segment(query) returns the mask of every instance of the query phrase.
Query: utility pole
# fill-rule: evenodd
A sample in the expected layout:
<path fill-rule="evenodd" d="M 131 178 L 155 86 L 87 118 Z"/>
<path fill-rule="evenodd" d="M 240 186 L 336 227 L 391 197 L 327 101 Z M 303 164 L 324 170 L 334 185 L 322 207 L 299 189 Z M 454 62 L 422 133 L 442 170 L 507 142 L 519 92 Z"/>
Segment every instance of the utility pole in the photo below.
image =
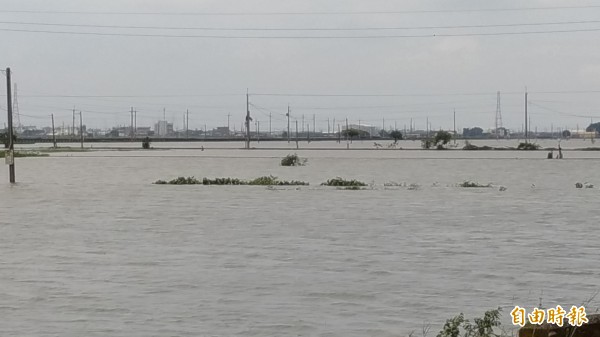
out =
<path fill-rule="evenodd" d="M 227 122 L 228 136 L 230 136 L 231 135 L 230 130 L 230 119 L 231 115 L 232 114 L 228 113 L 227 118 Z"/>
<path fill-rule="evenodd" d="M 186 109 L 186 138 L 190 139 L 189 138 L 189 109 Z M 229 128 L 229 122 L 228 124 L 228 130 Z"/>
<path fill-rule="evenodd" d="M 499 130 L 503 127 L 502 123 L 501 104 L 501 94 L 499 90 L 497 93 L 497 107 L 496 111 L 495 124 L 496 137 L 498 140 L 500 136 L 499 134 Z"/>
<path fill-rule="evenodd" d="M 298 122 L 296 119 L 295 123 L 296 129 L 296 146 L 297 150 L 299 148 L 298 139 Z"/>
<path fill-rule="evenodd" d="M 528 93 L 526 88 L 525 97 L 525 125 L 524 129 L 525 141 L 527 144 L 528 140 Z"/>
<path fill-rule="evenodd" d="M 456 112 L 454 108 L 453 115 L 453 120 L 454 136 L 454 142 L 456 145 L 456 139 L 457 135 L 456 130 Z"/>
<path fill-rule="evenodd" d="M 304 113 L 302 116 L 302 124 L 301 122 L 302 128 L 302 132 L 303 134 L 305 130 L 304 129 Z"/>
<path fill-rule="evenodd" d="M 346 117 L 346 135 L 347 149 L 349 149 L 349 131 L 348 120 Z"/>
<path fill-rule="evenodd" d="M 207 127 L 205 123 L 204 125 L 204 140 L 206 140 L 207 134 Z"/>
<path fill-rule="evenodd" d="M 257 142 L 260 143 L 260 121 L 257 120 L 256 123 L 256 130 L 257 138 Z"/>
<path fill-rule="evenodd" d="M 313 138 L 316 132 L 316 117 L 314 113 L 313 116 Z"/>
<path fill-rule="evenodd" d="M 52 122 L 52 129 L 53 143 L 53 147 L 55 148 L 57 147 L 56 140 L 55 131 L 54 116 L 55 115 L 51 114 Z"/>
<path fill-rule="evenodd" d="M 327 120 L 328 125 L 328 129 L 327 134 L 329 137 L 330 131 L 330 121 L 329 116 Z"/>
<path fill-rule="evenodd" d="M 134 110 L 134 138 L 136 138 L 137 134 L 137 110 Z"/>
<path fill-rule="evenodd" d="M 429 124 L 428 117 L 426 117 L 426 137 L 429 138 Z"/>
<path fill-rule="evenodd" d="M 269 137 L 272 137 L 272 113 L 269 113 Z"/>
<path fill-rule="evenodd" d="M 72 120 L 72 132 L 71 134 L 73 140 L 75 136 L 75 109 L 73 109 Z"/>
<path fill-rule="evenodd" d="M 8 153 L 6 153 L 6 158 L 8 159 L 9 171 L 9 179 L 10 183 L 15 183 L 15 174 L 14 153 L 13 130 L 13 119 L 12 112 L 13 104 L 12 106 L 11 81 L 11 72 L 10 68 L 6 68 L 7 88 L 7 108 L 8 134 L 8 145 L 9 143 Z"/>
<path fill-rule="evenodd" d="M 287 116 L 287 138 L 289 144 L 290 142 L 290 107 L 288 103 L 288 108 L 286 116 Z"/>
<path fill-rule="evenodd" d="M 382 129 L 384 132 L 382 132 L 382 137 L 385 131 L 385 118 L 383 118 Z"/>
<path fill-rule="evenodd" d="M 81 149 L 83 149 L 84 138 L 83 131 L 82 114 L 81 110 L 80 112 L 79 110 L 80 118 L 80 131 L 79 129 L 80 134 L 81 144 Z"/>
<path fill-rule="evenodd" d="M 134 116 L 133 118 L 134 109 L 135 108 L 131 107 L 130 112 L 130 137 L 133 138 L 134 133 L 133 129 L 134 125 Z"/>
<path fill-rule="evenodd" d="M 247 102 L 246 101 L 247 105 L 246 126 L 246 149 L 250 149 L 250 122 L 251 120 L 249 108 L 249 95 L 247 90 L 247 96 L 246 94 Z"/>

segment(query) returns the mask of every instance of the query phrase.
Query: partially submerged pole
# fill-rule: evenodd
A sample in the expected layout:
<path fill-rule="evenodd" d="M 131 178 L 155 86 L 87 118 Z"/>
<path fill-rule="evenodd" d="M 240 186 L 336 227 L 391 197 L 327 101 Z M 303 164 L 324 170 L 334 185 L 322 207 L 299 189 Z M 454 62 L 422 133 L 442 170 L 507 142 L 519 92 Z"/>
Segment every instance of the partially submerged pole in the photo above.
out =
<path fill-rule="evenodd" d="M 52 131 L 53 143 L 53 147 L 56 148 L 57 146 L 56 142 L 55 129 L 54 119 L 54 115 L 53 114 L 51 115 L 52 119 Z"/>
<path fill-rule="evenodd" d="M 13 130 L 12 107 L 11 79 L 11 72 L 10 68 L 6 68 L 7 88 L 7 109 L 8 117 L 7 115 L 8 127 L 8 142 L 9 146 L 6 155 L 7 162 L 9 166 L 9 179 L 10 183 L 15 183 L 15 175 L 14 152 Z"/>

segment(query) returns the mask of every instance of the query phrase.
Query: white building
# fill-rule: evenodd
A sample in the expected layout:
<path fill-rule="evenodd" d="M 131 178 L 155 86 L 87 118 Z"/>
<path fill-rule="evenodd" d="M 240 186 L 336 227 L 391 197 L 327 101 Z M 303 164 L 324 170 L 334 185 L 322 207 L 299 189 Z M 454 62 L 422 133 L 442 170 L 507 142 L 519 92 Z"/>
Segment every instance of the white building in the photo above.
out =
<path fill-rule="evenodd" d="M 154 133 L 155 131 L 155 136 L 158 136 L 163 137 L 173 133 L 173 124 L 166 121 L 157 121 L 159 122 L 155 124 Z"/>

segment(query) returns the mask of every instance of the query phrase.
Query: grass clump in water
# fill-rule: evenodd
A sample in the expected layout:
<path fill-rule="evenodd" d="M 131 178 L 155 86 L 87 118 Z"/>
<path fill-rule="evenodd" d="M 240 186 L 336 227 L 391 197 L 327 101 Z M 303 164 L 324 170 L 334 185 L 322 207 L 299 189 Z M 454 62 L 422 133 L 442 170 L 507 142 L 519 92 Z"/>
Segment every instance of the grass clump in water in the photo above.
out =
<path fill-rule="evenodd" d="M 465 145 L 463 148 L 463 150 L 493 150 L 495 149 L 489 146 L 478 146 L 474 145 L 467 141 L 465 141 Z"/>
<path fill-rule="evenodd" d="M 457 185 L 460 187 L 467 188 L 487 188 L 491 187 L 491 183 L 486 185 L 475 182 L 469 181 L 465 181 Z"/>
<path fill-rule="evenodd" d="M 297 154 L 291 154 L 284 157 L 281 161 L 281 166 L 303 166 L 306 164 L 307 160 L 308 159 L 304 159 L 300 158 Z"/>
<path fill-rule="evenodd" d="M 180 177 L 173 179 L 169 181 L 159 180 L 154 183 L 154 184 L 158 184 L 165 185 L 163 184 L 176 185 L 193 185 L 202 184 L 202 181 L 201 181 L 197 179 L 192 176 L 193 177 Z"/>
<path fill-rule="evenodd" d="M 265 176 L 254 179 L 248 182 L 248 185 L 256 185 L 267 186 L 271 185 L 286 186 L 295 186 L 308 185 L 308 183 L 300 181 L 281 181 L 276 177 L 275 177 L 271 175 L 269 176 Z"/>
<path fill-rule="evenodd" d="M 540 145 L 532 143 L 524 142 L 520 142 L 517 148 L 517 150 L 538 150 L 541 148 Z"/>
<path fill-rule="evenodd" d="M 328 186 L 347 187 L 362 187 L 367 186 L 367 184 L 363 182 L 356 180 L 346 180 L 342 178 L 338 177 L 331 179 L 321 184 L 323 186 Z"/>
<path fill-rule="evenodd" d="M 245 185 L 248 183 L 244 181 L 236 178 L 232 178 L 226 177 L 228 178 L 214 178 L 216 179 L 203 178 L 202 183 L 204 185 Z"/>
<path fill-rule="evenodd" d="M 217 178 L 213 179 L 205 178 L 199 180 L 193 177 L 179 177 L 170 181 L 158 180 L 153 184 L 163 185 L 167 184 L 172 185 L 242 185 L 265 186 L 277 185 L 280 186 L 305 186 L 310 184 L 302 181 L 286 181 L 280 180 L 276 177 L 272 176 L 264 176 L 249 181 L 236 178 Z"/>

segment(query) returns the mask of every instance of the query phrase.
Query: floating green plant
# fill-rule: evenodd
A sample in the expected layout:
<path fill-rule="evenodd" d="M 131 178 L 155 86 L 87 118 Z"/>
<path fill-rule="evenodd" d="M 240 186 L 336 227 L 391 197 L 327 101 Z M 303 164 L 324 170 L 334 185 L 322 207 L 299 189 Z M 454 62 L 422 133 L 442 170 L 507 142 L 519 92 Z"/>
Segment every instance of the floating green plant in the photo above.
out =
<path fill-rule="evenodd" d="M 282 186 L 302 186 L 309 185 L 309 183 L 301 181 L 288 181 L 280 180 L 276 177 L 272 176 L 264 176 L 249 181 L 236 178 L 217 178 L 213 179 L 205 178 L 199 180 L 193 177 L 179 177 L 170 181 L 158 180 L 153 184 L 165 185 L 163 184 L 176 185 L 198 185 L 196 184 L 205 185 L 242 185 L 265 186 L 275 185 Z"/>
<path fill-rule="evenodd" d="M 367 186 L 367 184 L 363 182 L 356 180 L 346 180 L 342 178 L 338 177 L 336 177 L 336 178 L 328 180 L 320 185 L 325 186 L 343 186 L 341 187 L 349 186 L 353 186 L 358 187 Z"/>
<path fill-rule="evenodd" d="M 297 154 L 291 154 L 284 157 L 281 161 L 281 166 L 303 166 L 306 164 L 307 160 L 308 159 L 304 159 L 300 158 Z"/>
<path fill-rule="evenodd" d="M 491 187 L 491 184 L 486 184 L 486 185 L 475 182 L 469 181 L 465 181 L 457 185 L 460 187 L 469 188 L 486 188 Z"/>
<path fill-rule="evenodd" d="M 540 145 L 532 143 L 526 142 L 522 142 L 518 144 L 517 150 L 538 150 L 540 149 Z"/>

